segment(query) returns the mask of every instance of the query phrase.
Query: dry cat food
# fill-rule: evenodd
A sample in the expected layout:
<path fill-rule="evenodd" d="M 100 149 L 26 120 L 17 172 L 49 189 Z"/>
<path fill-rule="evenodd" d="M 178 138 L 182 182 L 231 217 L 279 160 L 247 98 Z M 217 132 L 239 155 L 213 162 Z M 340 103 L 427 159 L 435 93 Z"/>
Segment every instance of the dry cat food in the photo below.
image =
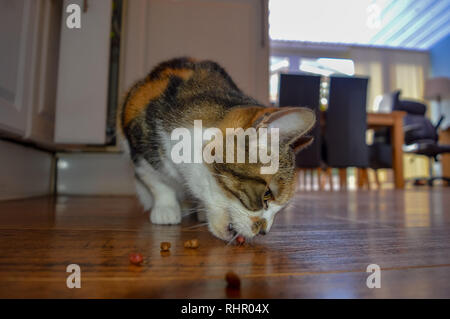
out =
<path fill-rule="evenodd" d="M 225 279 L 227 283 L 227 288 L 234 289 L 240 289 L 240 283 L 241 285 L 240 279 L 238 275 L 231 271 L 230 271 L 226 273 Z"/>
<path fill-rule="evenodd" d="M 188 248 L 195 249 L 199 247 L 199 244 L 198 239 L 190 239 L 192 240 L 185 241 L 184 246 L 186 248 Z"/>
<path fill-rule="evenodd" d="M 133 253 L 129 255 L 129 259 L 130 263 L 134 264 L 135 265 L 141 265 L 141 264 L 143 261 L 143 255 L 139 253 Z"/>
<path fill-rule="evenodd" d="M 241 245 L 245 243 L 245 237 L 240 235 L 238 236 L 237 236 L 236 240 L 237 244 Z"/>
<path fill-rule="evenodd" d="M 171 243 L 169 242 L 161 242 L 160 247 L 161 251 L 169 251 L 171 247 Z"/>

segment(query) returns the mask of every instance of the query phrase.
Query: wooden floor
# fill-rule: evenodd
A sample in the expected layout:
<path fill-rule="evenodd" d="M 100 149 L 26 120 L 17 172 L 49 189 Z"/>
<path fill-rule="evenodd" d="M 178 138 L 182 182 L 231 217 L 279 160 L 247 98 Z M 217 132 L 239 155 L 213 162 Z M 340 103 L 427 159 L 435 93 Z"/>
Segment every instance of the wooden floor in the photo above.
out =
<path fill-rule="evenodd" d="M 0 298 L 7 298 L 98 298 L 215 298 L 232 297 L 255 298 L 333 298 L 450 297 L 450 190 L 442 188 L 435 189 L 344 192 L 308 192 L 298 193 L 292 206 L 278 215 L 271 233 L 242 247 L 228 246 L 208 233 L 206 227 L 191 227 L 197 223 L 192 216 L 184 218 L 181 226 L 156 226 L 151 224 L 134 199 L 126 197 L 77 197 L 41 198 L 0 203 Z M 66 267 L 69 263 L 81 266 L 81 289 L 66 288 Z M 381 288 L 368 289 L 366 285 L 366 267 L 373 262 L 381 267 Z M 227 291 L 224 275 L 230 269 L 240 275 L 242 282 L 241 291 Z M 145 255 L 145 264 L 140 267 L 129 265 L 128 254 L 135 251 Z M 184 240 L 198 238 L 201 245 L 196 251 L 183 248 Z M 161 256 L 159 246 L 161 241 L 171 241 L 172 248 L 169 256 Z"/>

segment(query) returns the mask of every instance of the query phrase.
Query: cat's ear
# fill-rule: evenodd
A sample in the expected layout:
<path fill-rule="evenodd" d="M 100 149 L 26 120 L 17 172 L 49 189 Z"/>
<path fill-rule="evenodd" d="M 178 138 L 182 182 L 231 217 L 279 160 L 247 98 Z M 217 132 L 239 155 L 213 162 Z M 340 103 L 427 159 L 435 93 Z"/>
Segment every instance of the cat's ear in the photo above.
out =
<path fill-rule="evenodd" d="M 253 126 L 257 129 L 261 127 L 265 127 L 269 129 L 269 133 L 271 128 L 278 128 L 279 132 L 280 144 L 289 144 L 296 153 L 313 142 L 313 137 L 307 136 L 306 135 L 312 128 L 316 121 L 315 113 L 311 109 L 300 107 L 283 107 L 263 115 L 254 122 Z"/>

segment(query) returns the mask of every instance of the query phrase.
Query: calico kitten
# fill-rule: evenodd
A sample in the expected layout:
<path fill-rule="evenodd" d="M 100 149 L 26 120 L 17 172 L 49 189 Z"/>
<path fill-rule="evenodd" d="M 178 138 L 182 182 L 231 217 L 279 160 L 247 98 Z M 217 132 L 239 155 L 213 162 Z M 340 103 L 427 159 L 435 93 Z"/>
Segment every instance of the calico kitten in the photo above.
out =
<path fill-rule="evenodd" d="M 188 193 L 196 198 L 204 208 L 210 231 L 216 236 L 224 240 L 230 240 L 238 234 L 248 238 L 267 233 L 271 228 L 275 214 L 287 204 L 294 194 L 295 184 L 295 153 L 313 141 L 305 135 L 315 124 L 315 114 L 307 108 L 269 108 L 243 93 L 220 65 L 210 61 L 198 61 L 188 58 L 178 58 L 161 63 L 144 79 L 136 83 L 128 92 L 119 115 L 119 122 L 135 168 L 137 194 L 145 210 L 151 210 L 150 219 L 155 224 L 176 224 L 181 222 L 180 202 Z M 214 127 L 220 129 L 226 138 L 226 128 L 237 128 L 262 127 L 279 128 L 279 170 L 273 174 L 261 174 L 262 163 L 187 163 L 175 164 L 171 157 L 171 150 L 174 143 L 171 139 L 171 132 L 178 127 L 193 129 L 194 120 L 201 120 L 204 128 Z"/>

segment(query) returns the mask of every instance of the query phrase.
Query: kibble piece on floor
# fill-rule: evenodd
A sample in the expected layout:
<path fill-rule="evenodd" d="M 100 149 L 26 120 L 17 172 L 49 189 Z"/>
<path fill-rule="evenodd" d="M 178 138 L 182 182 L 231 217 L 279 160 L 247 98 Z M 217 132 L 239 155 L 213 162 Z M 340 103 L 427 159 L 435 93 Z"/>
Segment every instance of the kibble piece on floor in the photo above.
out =
<path fill-rule="evenodd" d="M 240 235 L 241 236 L 237 236 L 236 241 L 237 244 L 239 245 L 243 245 L 245 242 L 245 237 Z"/>
<path fill-rule="evenodd" d="M 133 253 L 129 255 L 129 259 L 130 263 L 134 264 L 135 265 L 141 265 L 143 261 L 143 255 L 139 253 Z"/>
<path fill-rule="evenodd" d="M 169 242 L 161 242 L 160 247 L 162 252 L 163 251 L 169 251 L 171 247 L 171 243 Z"/>
<path fill-rule="evenodd" d="M 185 241 L 184 246 L 186 248 L 188 248 L 195 249 L 199 247 L 199 244 L 198 239 L 190 239 L 192 240 Z"/>
<path fill-rule="evenodd" d="M 227 288 L 234 289 L 240 289 L 240 284 L 241 284 L 239 276 L 235 273 L 231 271 L 229 273 L 228 271 L 225 277 L 227 284 Z"/>

